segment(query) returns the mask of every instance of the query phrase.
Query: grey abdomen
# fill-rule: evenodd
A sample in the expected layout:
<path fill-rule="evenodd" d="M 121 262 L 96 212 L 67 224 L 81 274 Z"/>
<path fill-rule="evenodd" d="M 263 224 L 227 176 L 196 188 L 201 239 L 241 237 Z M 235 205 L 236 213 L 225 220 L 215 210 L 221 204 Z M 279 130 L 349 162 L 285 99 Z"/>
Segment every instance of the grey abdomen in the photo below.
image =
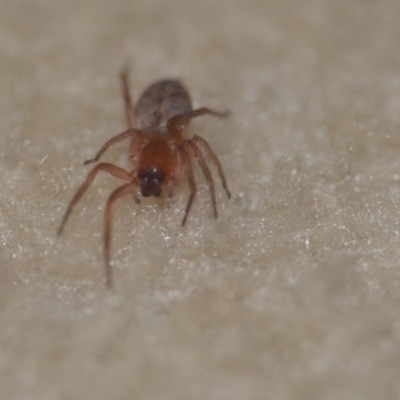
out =
<path fill-rule="evenodd" d="M 159 131 L 165 130 L 167 120 L 176 115 L 184 113 L 192 110 L 191 101 L 187 91 L 180 82 L 173 80 L 164 80 L 155 83 L 148 87 L 139 99 L 136 108 L 137 129 L 147 129 L 152 128 Z"/>

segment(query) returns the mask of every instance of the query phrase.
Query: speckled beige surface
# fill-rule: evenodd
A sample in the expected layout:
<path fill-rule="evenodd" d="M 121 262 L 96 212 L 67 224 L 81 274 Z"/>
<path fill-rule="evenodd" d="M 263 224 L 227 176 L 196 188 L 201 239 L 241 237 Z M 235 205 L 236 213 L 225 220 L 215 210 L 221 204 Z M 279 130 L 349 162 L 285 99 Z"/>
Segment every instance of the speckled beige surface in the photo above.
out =
<path fill-rule="evenodd" d="M 98 0 L 58 2 L 48 0 L 2 1 L 0 8 L 0 217 L 0 399 L 152 399 L 156 400 L 350 399 L 395 399 L 400 397 L 400 214 L 400 29 L 398 0 L 376 1 L 156 1 Z M 107 139 L 125 128 L 118 75 L 121 66 L 130 64 L 132 89 L 136 98 L 149 83 L 162 77 L 179 77 L 190 90 L 195 104 L 233 111 L 229 119 L 198 118 L 190 130 L 208 140 L 222 161 L 233 196 L 228 202 L 218 181 L 219 219 L 214 222 L 205 181 L 196 171 L 200 191 L 186 228 L 179 227 L 189 190 L 183 184 L 173 199 L 146 200 L 138 207 L 129 197 L 116 204 L 112 249 L 116 286 L 113 294 L 105 290 L 101 240 L 104 201 L 119 182 L 107 176 L 99 176 L 70 219 L 62 238 L 55 242 L 55 233 L 67 203 L 89 170 L 81 162 L 93 155 Z M 110 150 L 103 159 L 127 167 L 125 142 Z"/>

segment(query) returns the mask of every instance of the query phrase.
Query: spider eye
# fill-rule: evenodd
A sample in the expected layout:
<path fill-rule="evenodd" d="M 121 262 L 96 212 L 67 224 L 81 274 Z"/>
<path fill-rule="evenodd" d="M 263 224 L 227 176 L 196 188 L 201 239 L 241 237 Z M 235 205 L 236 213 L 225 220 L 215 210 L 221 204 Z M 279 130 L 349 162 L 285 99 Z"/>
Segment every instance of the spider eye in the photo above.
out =
<path fill-rule="evenodd" d="M 139 180 L 142 194 L 144 197 L 155 196 L 157 197 L 161 195 L 162 191 L 162 186 L 165 176 L 162 172 L 155 168 L 151 168 L 153 169 L 148 169 L 140 171 L 138 175 Z"/>

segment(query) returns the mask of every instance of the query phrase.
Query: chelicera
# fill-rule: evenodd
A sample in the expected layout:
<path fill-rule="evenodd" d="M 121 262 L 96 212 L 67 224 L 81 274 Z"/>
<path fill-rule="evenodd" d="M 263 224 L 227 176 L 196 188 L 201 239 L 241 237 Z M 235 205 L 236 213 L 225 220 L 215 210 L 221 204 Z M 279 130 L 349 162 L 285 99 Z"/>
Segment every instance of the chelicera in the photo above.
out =
<path fill-rule="evenodd" d="M 91 170 L 84 181 L 70 201 L 58 231 L 58 237 L 62 234 L 67 221 L 75 205 L 86 191 L 100 171 L 104 171 L 115 177 L 127 182 L 112 192 L 106 203 L 104 222 L 104 255 L 107 287 L 112 288 L 112 272 L 110 260 L 110 248 L 112 213 L 112 207 L 115 201 L 123 196 L 132 195 L 137 203 L 140 203 L 139 197 L 160 196 L 164 190 L 171 197 L 174 187 L 178 185 L 186 178 L 191 190 L 182 222 L 184 227 L 196 193 L 196 184 L 191 159 L 195 158 L 208 183 L 215 218 L 217 218 L 217 211 L 214 181 L 204 157 L 203 152 L 215 166 L 227 195 L 231 197 L 222 167 L 217 157 L 206 140 L 196 135 L 189 139 L 184 139 L 182 134 L 192 118 L 207 114 L 225 118 L 229 113 L 215 111 L 204 107 L 193 110 L 190 97 L 186 89 L 178 80 L 163 80 L 150 85 L 139 98 L 135 108 L 132 103 L 129 88 L 127 70 L 121 72 L 121 79 L 125 109 L 126 120 L 128 129 L 107 141 L 93 159 L 85 161 L 85 165 L 97 161 L 109 147 L 127 138 L 131 140 L 128 157 L 135 167 L 130 171 L 109 163 L 100 163 Z"/>

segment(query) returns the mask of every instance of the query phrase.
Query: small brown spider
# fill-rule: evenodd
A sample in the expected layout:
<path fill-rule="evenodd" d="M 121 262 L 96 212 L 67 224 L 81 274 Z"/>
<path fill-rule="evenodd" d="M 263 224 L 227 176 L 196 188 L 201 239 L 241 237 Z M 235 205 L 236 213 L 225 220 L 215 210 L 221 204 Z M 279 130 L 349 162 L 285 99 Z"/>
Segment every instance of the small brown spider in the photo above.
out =
<path fill-rule="evenodd" d="M 191 160 L 192 156 L 196 159 L 208 183 L 214 212 L 214 217 L 217 218 L 217 211 L 213 178 L 203 156 L 202 149 L 215 165 L 228 198 L 231 197 L 221 164 L 209 145 L 207 141 L 195 135 L 190 139 L 184 139 L 182 133 L 192 118 L 206 114 L 224 117 L 229 113 L 221 113 L 203 107 L 193 111 L 188 91 L 177 80 L 163 80 L 155 83 L 148 87 L 139 99 L 135 109 L 132 104 L 129 89 L 127 70 L 121 72 L 121 78 L 128 129 L 107 141 L 93 159 L 85 161 L 85 165 L 97 161 L 109 147 L 127 138 L 131 138 L 128 157 L 135 167 L 130 172 L 118 166 L 108 163 L 101 163 L 92 169 L 83 183 L 72 198 L 58 230 L 58 236 L 61 235 L 72 209 L 91 184 L 99 171 L 105 171 L 118 178 L 128 182 L 113 191 L 106 202 L 104 226 L 104 254 L 106 274 L 106 283 L 108 288 L 112 288 L 112 273 L 110 261 L 110 246 L 112 215 L 112 205 L 118 199 L 129 194 L 133 195 L 136 202 L 140 203 L 139 196 L 160 196 L 164 188 L 171 198 L 173 192 L 173 187 L 179 185 L 182 180 L 187 177 L 190 190 L 190 194 L 181 226 L 185 225 L 196 191 L 196 187 Z"/>

